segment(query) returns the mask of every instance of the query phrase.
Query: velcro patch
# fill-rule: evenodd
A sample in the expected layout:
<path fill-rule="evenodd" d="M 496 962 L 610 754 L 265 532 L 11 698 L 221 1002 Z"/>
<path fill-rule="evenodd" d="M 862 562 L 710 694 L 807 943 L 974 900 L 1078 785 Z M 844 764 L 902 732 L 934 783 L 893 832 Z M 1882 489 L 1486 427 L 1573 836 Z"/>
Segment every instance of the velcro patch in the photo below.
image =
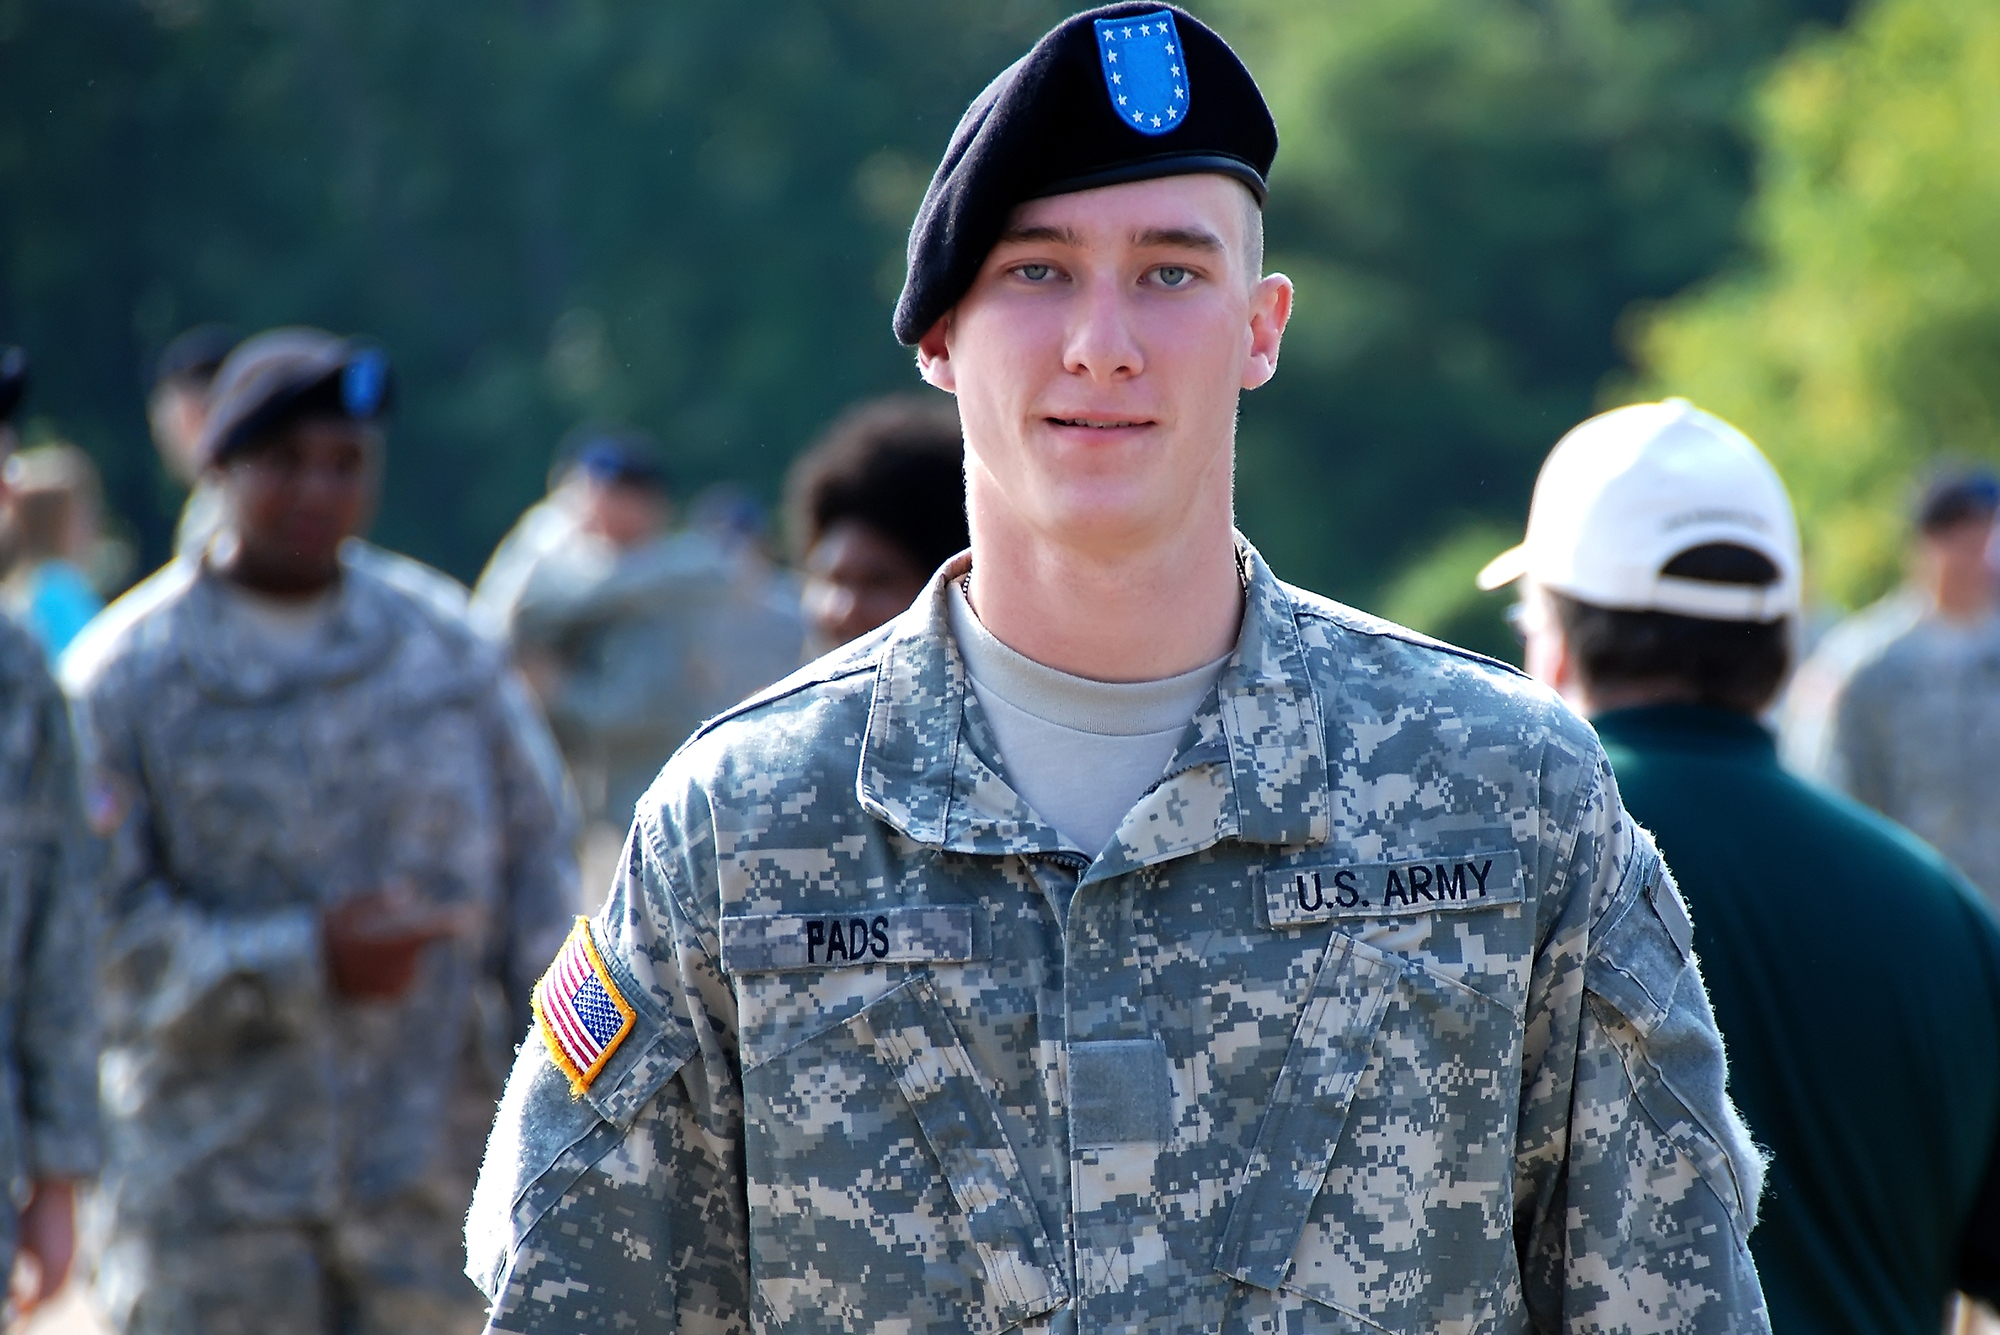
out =
<path fill-rule="evenodd" d="M 532 1010 L 552 1060 L 569 1076 L 571 1097 L 579 1099 L 635 1025 L 635 1012 L 612 979 L 594 943 L 588 919 L 579 916 L 568 939 L 532 994 Z"/>
<path fill-rule="evenodd" d="M 721 957 L 725 972 L 740 973 L 917 962 L 962 962 L 980 958 L 975 931 L 976 908 L 966 905 L 888 907 L 808 915 L 724 916 L 720 922 Z"/>
<path fill-rule="evenodd" d="M 1471 910 L 1524 901 L 1525 893 L 1519 850 L 1506 850 L 1374 864 L 1344 864 L 1266 869 L 1261 877 L 1270 925 L 1282 928 L 1346 918 L 1386 918 L 1447 911 Z"/>

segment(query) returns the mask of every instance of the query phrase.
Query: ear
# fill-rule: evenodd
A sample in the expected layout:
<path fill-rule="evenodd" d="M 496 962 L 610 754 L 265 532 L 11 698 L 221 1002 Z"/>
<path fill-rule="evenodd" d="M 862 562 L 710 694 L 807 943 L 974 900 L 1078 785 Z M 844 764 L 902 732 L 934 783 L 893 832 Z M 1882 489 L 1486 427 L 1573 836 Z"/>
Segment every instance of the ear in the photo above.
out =
<path fill-rule="evenodd" d="M 955 393 L 955 368 L 950 360 L 949 339 L 951 328 L 952 314 L 948 312 L 937 320 L 918 342 L 916 355 L 919 370 L 926 383 L 947 393 Z"/>
<path fill-rule="evenodd" d="M 1253 290 L 1250 306 L 1250 344 L 1245 361 L 1241 386 L 1246 390 L 1254 390 L 1267 383 L 1275 375 L 1283 334 L 1292 310 L 1294 290 L 1291 280 L 1280 272 L 1262 278 Z"/>

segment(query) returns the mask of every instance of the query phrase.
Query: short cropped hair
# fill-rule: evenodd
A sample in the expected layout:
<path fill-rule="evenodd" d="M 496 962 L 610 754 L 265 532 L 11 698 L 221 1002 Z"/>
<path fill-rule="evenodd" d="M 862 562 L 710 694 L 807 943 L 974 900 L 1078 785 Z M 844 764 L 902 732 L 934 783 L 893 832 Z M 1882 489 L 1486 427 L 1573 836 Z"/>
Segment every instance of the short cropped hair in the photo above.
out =
<path fill-rule="evenodd" d="M 1593 692 L 1619 687 L 1672 685 L 1683 689 L 1698 703 L 1755 716 L 1772 703 L 1792 664 L 1792 635 L 1788 619 L 1765 623 L 1707 619 L 1660 611 L 1612 609 L 1586 603 L 1550 590 L 1550 597 L 1583 686 Z M 1718 543 L 1696 547 L 1675 557 L 1661 569 L 1664 575 L 1723 584 L 1769 586 L 1780 578 L 1776 566 L 1765 556 L 1742 546 Z"/>
<path fill-rule="evenodd" d="M 954 403 L 911 395 L 896 395 L 857 404 L 844 412 L 792 466 L 786 485 L 787 526 L 795 556 L 801 560 L 830 528 L 844 520 L 860 521 L 903 552 L 926 575 L 969 545 L 961 428 Z"/>

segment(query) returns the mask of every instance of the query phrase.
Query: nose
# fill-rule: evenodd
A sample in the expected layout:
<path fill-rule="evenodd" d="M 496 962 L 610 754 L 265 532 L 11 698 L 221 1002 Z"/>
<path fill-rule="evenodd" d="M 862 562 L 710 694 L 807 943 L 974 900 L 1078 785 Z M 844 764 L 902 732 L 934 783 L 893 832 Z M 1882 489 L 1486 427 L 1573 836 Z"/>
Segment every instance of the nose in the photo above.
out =
<path fill-rule="evenodd" d="M 1143 373 L 1144 355 L 1133 329 L 1131 294 L 1114 275 L 1089 275 L 1082 284 L 1064 351 L 1065 370 L 1102 382 L 1129 379 Z"/>

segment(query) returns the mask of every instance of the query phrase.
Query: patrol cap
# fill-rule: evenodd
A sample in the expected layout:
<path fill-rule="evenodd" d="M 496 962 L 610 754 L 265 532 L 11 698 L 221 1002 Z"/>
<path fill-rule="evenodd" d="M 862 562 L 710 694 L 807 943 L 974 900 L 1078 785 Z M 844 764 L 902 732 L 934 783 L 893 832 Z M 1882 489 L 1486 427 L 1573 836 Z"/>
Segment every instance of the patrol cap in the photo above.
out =
<path fill-rule="evenodd" d="M 24 349 L 17 346 L 0 346 L 0 425 L 11 420 L 25 394 L 28 380 L 28 359 Z"/>
<path fill-rule="evenodd" d="M 239 345 L 224 360 L 210 390 L 211 409 L 196 452 L 204 466 L 219 463 L 260 436 L 286 423 L 308 417 L 335 417 L 370 424 L 389 409 L 393 388 L 388 358 L 380 348 L 308 327 L 286 327 L 258 333 Z"/>
<path fill-rule="evenodd" d="M 1157 3 L 1120 3 L 1080 13 L 1057 26 L 989 85 L 966 110 L 922 201 L 909 238 L 906 281 L 893 317 L 896 337 L 911 346 L 964 295 L 1019 203 L 1114 184 L 1183 174 L 1218 173 L 1238 179 L 1262 202 L 1278 144 L 1275 124 L 1253 77 L 1221 37 L 1184 10 Z"/>
<path fill-rule="evenodd" d="M 1615 409 L 1582 422 L 1559 441 L 1537 476 L 1524 542 L 1496 557 L 1477 575 L 1478 588 L 1492 590 L 1525 576 L 1541 585 L 1594 606 L 1626 610 L 1654 610 L 1713 620 L 1772 623 L 1800 608 L 1800 546 L 1794 515 L 1785 487 L 1768 461 L 1740 430 L 1678 398 Z M 1740 545 L 1769 559 L 1780 577 L 1769 585 L 1729 584 L 1665 575 L 1662 568 L 1683 552 L 1713 544 Z"/>
<path fill-rule="evenodd" d="M 1935 475 L 1925 486 L 1917 507 L 1917 526 L 1922 533 L 1935 534 L 1968 520 L 1990 520 L 2000 512 L 2000 479 L 1988 468 L 1955 469 Z"/>

